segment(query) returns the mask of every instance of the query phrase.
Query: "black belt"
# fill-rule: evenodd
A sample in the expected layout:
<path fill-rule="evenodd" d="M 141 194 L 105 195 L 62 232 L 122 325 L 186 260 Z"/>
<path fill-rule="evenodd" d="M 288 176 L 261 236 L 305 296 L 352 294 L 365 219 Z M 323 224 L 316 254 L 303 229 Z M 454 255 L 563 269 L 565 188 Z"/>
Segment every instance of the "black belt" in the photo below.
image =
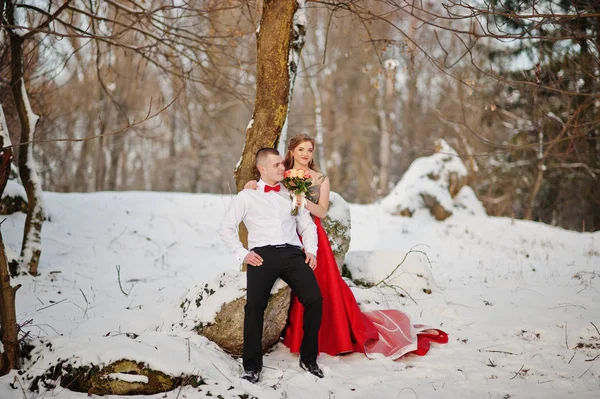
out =
<path fill-rule="evenodd" d="M 285 243 L 287 244 L 269 245 L 265 245 L 267 246 L 253 248 L 253 249 L 264 248 L 270 248 L 268 247 L 275 248 L 291 248 L 296 249 L 302 251 L 302 249 L 300 246 L 289 244 Z"/>

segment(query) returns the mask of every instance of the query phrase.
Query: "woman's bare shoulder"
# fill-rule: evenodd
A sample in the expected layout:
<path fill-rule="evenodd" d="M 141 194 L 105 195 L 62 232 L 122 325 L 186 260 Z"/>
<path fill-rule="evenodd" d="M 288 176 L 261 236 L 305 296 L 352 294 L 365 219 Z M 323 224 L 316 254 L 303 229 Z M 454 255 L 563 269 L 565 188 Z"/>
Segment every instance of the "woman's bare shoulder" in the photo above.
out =
<path fill-rule="evenodd" d="M 327 178 L 328 177 L 324 174 L 323 173 L 312 170 L 311 169 L 311 174 L 313 182 L 313 184 L 318 185 L 319 185 L 324 182 Z"/>

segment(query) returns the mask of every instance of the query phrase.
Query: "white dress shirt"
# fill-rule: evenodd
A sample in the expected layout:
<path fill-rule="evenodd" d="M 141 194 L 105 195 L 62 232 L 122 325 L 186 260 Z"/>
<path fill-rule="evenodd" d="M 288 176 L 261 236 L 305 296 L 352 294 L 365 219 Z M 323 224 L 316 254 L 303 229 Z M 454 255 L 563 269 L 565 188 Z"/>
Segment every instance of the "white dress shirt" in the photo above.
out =
<path fill-rule="evenodd" d="M 285 187 L 281 186 L 280 192 L 271 191 L 267 193 L 264 192 L 265 182 L 258 180 L 258 190 L 246 189 L 237 194 L 232 200 L 219 227 L 219 236 L 231 252 L 241 261 L 245 258 L 249 251 L 245 249 L 239 239 L 238 230 L 238 225 L 243 221 L 248 231 L 248 249 L 270 245 L 290 244 L 305 248 L 306 253 L 316 255 L 318 244 L 316 227 L 308 211 L 302 207 L 298 216 L 291 216 L 292 207 L 289 192 Z M 304 245 L 299 241 L 298 232 L 302 237 Z"/>

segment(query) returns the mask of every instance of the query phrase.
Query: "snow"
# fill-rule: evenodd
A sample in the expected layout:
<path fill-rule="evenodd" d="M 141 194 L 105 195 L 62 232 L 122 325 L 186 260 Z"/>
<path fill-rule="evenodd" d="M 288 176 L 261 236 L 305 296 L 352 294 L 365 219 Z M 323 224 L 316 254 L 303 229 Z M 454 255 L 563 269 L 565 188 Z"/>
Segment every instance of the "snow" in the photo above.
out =
<path fill-rule="evenodd" d="M 16 181 L 14 180 L 8 180 L 5 188 L 3 192 L 2 193 L 2 198 L 7 197 L 14 197 L 12 198 L 20 197 L 24 199 L 26 202 L 27 198 L 26 193 L 24 187 Z"/>
<path fill-rule="evenodd" d="M 294 17 L 294 25 L 298 25 L 305 26 L 307 25 L 307 18 L 305 4 L 305 0 L 299 0 L 297 1 L 298 5 L 298 9 L 295 14 Z"/>
<path fill-rule="evenodd" d="M 389 59 L 384 60 L 383 65 L 384 63 L 384 69 L 389 70 L 394 70 L 398 68 L 399 66 L 399 62 L 396 60 L 391 58 Z"/>
<path fill-rule="evenodd" d="M 139 375 L 134 375 L 122 373 L 111 373 L 107 375 L 109 376 L 108 377 L 113 380 L 117 380 L 129 382 L 138 382 L 146 384 L 150 381 L 149 380 L 147 376 Z"/>
<path fill-rule="evenodd" d="M 149 398 L 202 398 L 209 396 L 228 398 L 250 397 L 269 398 L 597 398 L 600 382 L 600 347 L 600 295 L 600 233 L 578 233 L 534 222 L 490 217 L 478 212 L 456 212 L 442 223 L 428 215 L 417 213 L 411 218 L 390 215 L 382 204 L 350 205 L 352 217 L 352 239 L 347 261 L 354 278 L 377 282 L 391 274 L 386 283 L 369 289 L 348 281 L 363 310 L 397 308 L 410 315 L 414 322 L 444 329 L 451 339 L 447 345 L 434 346 L 426 357 L 409 356 L 395 362 L 379 356 L 371 360 L 359 353 L 342 356 L 318 356 L 326 377 L 318 380 L 298 367 L 298 358 L 279 343 L 266 357 L 261 382 L 255 386 L 240 379 L 241 361 L 224 353 L 216 345 L 177 323 L 185 319 L 181 303 L 196 291 L 225 279 L 233 297 L 244 290 L 238 263 L 217 237 L 217 227 L 232 197 L 223 195 L 134 192 L 87 194 L 45 193 L 48 217 L 42 232 L 42 254 L 38 277 L 19 276 L 11 284 L 23 284 L 17 293 L 17 318 L 34 340 L 36 346 L 20 374 L 14 371 L 0 379 L 0 399 L 22 399 L 25 393 L 8 385 L 16 378 L 26 388 L 31 377 L 42 375 L 48 367 L 64 360 L 73 365 L 106 364 L 126 357 L 171 375 L 198 374 L 207 382 L 199 388 L 186 387 Z M 2 234 L 9 251 L 19 252 L 25 215 L 16 213 L 4 220 Z M 28 399 L 50 395 L 65 399 L 85 399 L 88 393 L 76 393 L 60 387 L 46 390 L 41 384 L 39 393 L 25 392 Z M 210 320 L 224 299 L 210 296 L 194 315 Z M 456 196 L 465 204 L 475 198 L 468 189 Z"/>
<path fill-rule="evenodd" d="M 183 329 L 189 331 L 200 323 L 212 323 L 224 304 L 245 296 L 246 286 L 246 274 L 238 270 L 226 270 L 222 275 L 202 285 L 194 286 L 182 300 L 183 318 L 175 322 L 174 327 L 174 331 Z M 287 285 L 279 279 L 270 292 L 275 294 L 278 290 Z M 200 307 L 196 303 L 196 298 L 202 298 Z"/>
<path fill-rule="evenodd" d="M 425 206 L 422 196 L 428 195 L 436 199 L 443 209 L 454 211 L 453 207 L 463 208 L 464 204 L 455 201 L 479 202 L 473 196 L 466 192 L 456 200 L 449 192 L 450 175 L 454 174 L 459 179 L 467 178 L 468 170 L 456 152 L 443 140 L 439 139 L 435 141 L 440 150 L 430 156 L 416 159 L 405 173 L 400 181 L 380 203 L 388 213 L 396 214 L 407 208 L 412 213 L 425 210 Z M 476 208 L 480 211 L 484 207 L 480 205 Z"/>

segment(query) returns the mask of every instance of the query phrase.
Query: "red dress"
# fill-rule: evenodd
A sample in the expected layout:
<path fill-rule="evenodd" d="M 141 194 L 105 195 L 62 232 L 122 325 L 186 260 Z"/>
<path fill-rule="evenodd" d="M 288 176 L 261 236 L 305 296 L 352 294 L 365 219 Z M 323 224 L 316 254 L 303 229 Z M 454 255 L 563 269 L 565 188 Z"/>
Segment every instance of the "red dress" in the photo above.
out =
<path fill-rule="evenodd" d="M 317 228 L 318 239 L 317 266 L 315 273 L 323 298 L 323 315 L 319 335 L 319 351 L 333 356 L 347 352 L 378 353 L 397 359 L 407 353 L 423 355 L 429 350 L 429 341 L 442 343 L 447 342 L 447 335 L 442 331 L 418 325 L 412 325 L 408 316 L 397 310 L 387 310 L 367 312 L 361 311 L 351 290 L 340 275 L 327 235 L 319 219 L 314 217 Z M 303 307 L 294 294 L 292 300 L 283 343 L 293 352 L 299 352 L 303 335 Z"/>

